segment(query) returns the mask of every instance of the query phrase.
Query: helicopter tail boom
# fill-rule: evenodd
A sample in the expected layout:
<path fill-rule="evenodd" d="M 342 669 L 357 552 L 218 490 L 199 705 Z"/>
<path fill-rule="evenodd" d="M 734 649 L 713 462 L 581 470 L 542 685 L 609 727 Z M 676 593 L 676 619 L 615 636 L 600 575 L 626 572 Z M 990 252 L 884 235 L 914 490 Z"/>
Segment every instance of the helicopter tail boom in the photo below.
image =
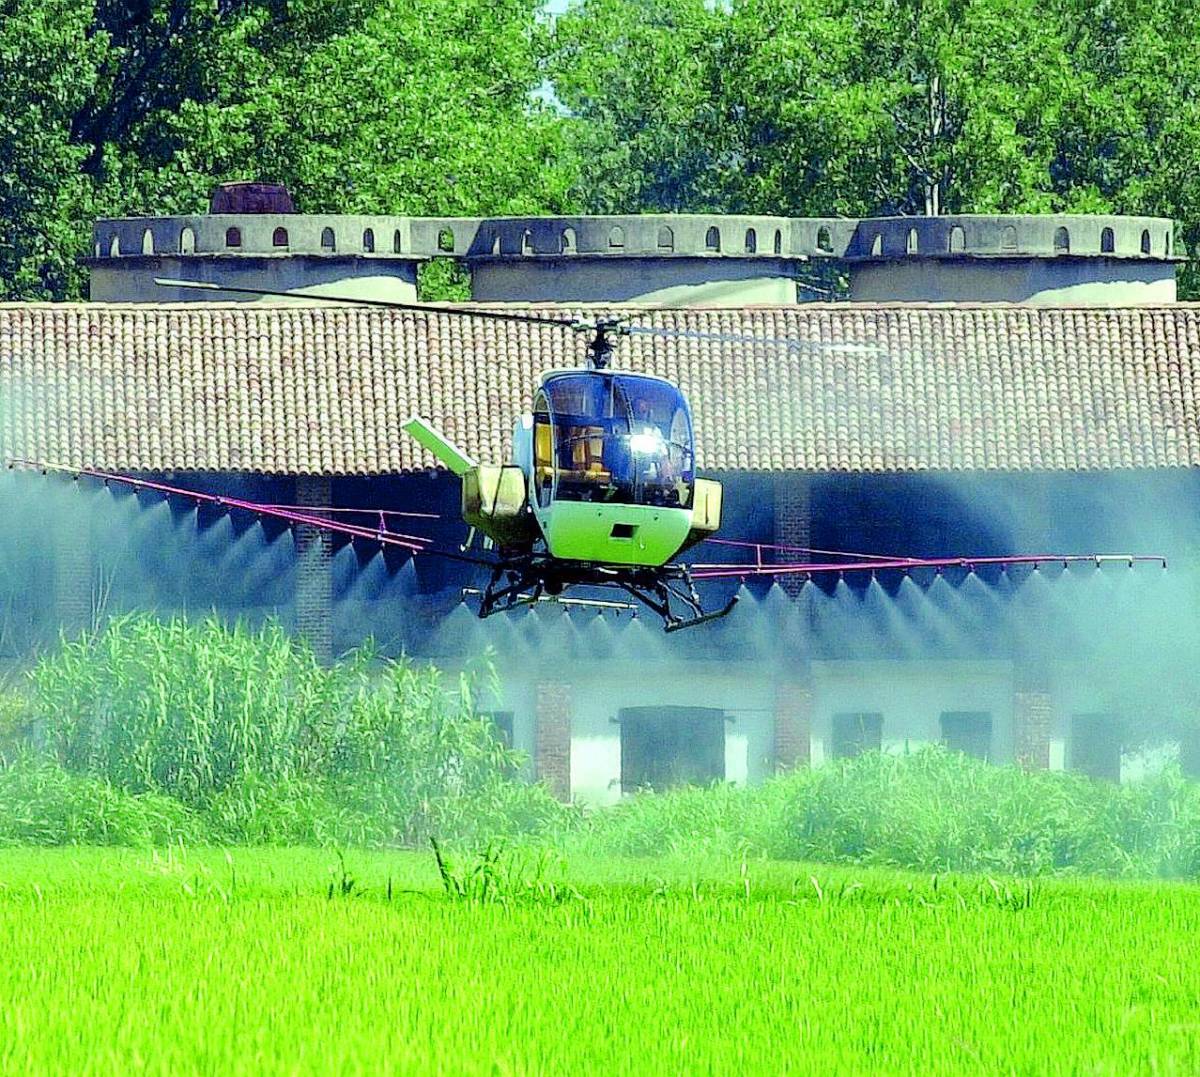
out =
<path fill-rule="evenodd" d="M 428 450 L 455 475 L 461 476 L 476 465 L 475 461 L 455 444 L 433 424 L 421 417 L 414 415 L 401 425 L 402 429 Z"/>

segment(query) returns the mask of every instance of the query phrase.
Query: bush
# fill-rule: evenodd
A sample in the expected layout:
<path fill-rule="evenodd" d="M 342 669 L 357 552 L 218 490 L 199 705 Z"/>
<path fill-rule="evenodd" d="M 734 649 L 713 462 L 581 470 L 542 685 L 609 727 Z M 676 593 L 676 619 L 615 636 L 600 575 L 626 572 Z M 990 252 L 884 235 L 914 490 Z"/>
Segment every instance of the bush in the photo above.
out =
<path fill-rule="evenodd" d="M 49 760 L 24 754 L 0 768 L 0 845 L 60 845 L 73 844 L 149 846 L 201 840 L 204 836 L 204 825 L 179 800 L 154 794 L 131 794 L 102 779 L 71 774 Z"/>
<path fill-rule="evenodd" d="M 682 789 L 663 794 L 638 796 L 608 811 L 593 813 L 575 841 L 581 849 L 594 854 L 652 855 L 664 852 L 734 853 L 747 848 L 772 858 L 860 863 L 933 872 L 960 871 L 1033 875 L 1051 873 L 1187 877 L 1200 876 L 1200 786 L 1183 780 L 1176 770 L 1127 786 L 1100 782 L 1075 774 L 995 766 L 932 746 L 902 756 L 873 752 L 853 760 L 792 772 L 754 788 Z"/>

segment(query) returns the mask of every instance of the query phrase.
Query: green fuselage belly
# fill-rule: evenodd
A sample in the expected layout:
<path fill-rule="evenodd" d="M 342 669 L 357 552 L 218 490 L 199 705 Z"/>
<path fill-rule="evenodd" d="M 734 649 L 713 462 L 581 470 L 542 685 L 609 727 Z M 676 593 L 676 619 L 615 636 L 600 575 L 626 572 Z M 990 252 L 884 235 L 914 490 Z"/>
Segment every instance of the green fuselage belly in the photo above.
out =
<path fill-rule="evenodd" d="M 679 551 L 688 535 L 692 521 L 691 509 L 558 500 L 549 509 L 538 512 L 537 517 L 551 555 L 556 558 L 613 564 L 661 566 Z M 619 537 L 631 530 L 631 537 Z"/>

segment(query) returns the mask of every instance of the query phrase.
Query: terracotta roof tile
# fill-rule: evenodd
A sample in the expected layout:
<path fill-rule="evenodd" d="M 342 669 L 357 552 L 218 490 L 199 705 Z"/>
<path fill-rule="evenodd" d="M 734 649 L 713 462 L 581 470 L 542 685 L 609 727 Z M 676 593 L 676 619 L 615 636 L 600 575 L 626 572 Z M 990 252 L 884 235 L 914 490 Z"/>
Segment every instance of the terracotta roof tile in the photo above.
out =
<path fill-rule="evenodd" d="M 1200 466 L 1200 307 L 1047 309 L 1010 306 L 813 306 L 635 311 L 636 321 L 690 335 L 623 339 L 620 366 L 662 374 L 682 384 L 693 405 L 700 465 L 710 469 L 890 471 L 921 469 L 1087 469 Z M 583 341 L 561 330 L 440 314 L 337 307 L 0 305 L 0 445 L 3 455 L 114 469 L 347 474 L 388 473 L 429 466 L 433 461 L 399 431 L 402 420 L 419 411 L 480 460 L 504 458 L 512 425 L 540 372 L 583 362 Z M 733 339 L 747 336 L 794 342 L 792 347 Z"/>

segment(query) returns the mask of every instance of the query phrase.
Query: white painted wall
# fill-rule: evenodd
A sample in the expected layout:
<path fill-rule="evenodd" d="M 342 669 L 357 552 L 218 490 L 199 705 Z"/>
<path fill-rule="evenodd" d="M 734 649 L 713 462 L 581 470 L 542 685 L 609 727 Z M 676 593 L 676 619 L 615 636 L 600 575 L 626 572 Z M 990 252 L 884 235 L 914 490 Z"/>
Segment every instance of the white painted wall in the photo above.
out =
<path fill-rule="evenodd" d="M 1013 745 L 1013 688 L 1011 663 L 1005 661 L 949 662 L 862 661 L 813 663 L 814 705 L 811 754 L 813 764 L 824 762 L 831 755 L 833 715 L 845 712 L 878 712 L 883 715 L 882 748 L 897 752 L 941 739 L 940 718 L 943 711 L 990 711 L 992 718 L 991 759 L 996 762 L 1011 762 Z"/>

